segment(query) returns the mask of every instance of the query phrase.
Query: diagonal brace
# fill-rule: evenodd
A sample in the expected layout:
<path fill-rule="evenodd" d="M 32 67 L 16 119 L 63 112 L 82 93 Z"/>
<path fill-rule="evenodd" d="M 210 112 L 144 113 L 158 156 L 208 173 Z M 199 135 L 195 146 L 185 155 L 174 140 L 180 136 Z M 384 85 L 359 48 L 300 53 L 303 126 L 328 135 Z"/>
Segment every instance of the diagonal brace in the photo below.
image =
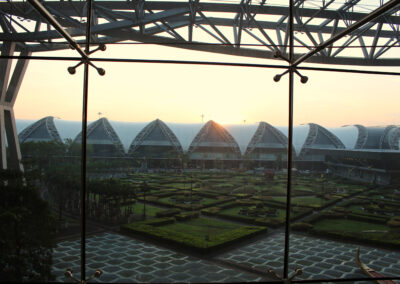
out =
<path fill-rule="evenodd" d="M 360 27 L 369 22 L 380 16 L 386 12 L 393 8 L 397 5 L 400 4 L 400 0 L 391 0 L 360 20 L 356 22 L 341 32 L 332 37 L 309 52 L 305 54 L 296 60 L 292 65 L 292 67 L 295 67 L 309 58 L 327 47 L 331 45 L 338 40 L 349 34 Z"/>
<path fill-rule="evenodd" d="M 100 75 L 104 75 L 105 73 L 104 69 L 96 67 L 90 60 L 89 55 L 93 52 L 86 53 L 80 46 L 67 31 L 65 31 L 61 25 L 38 0 L 27 0 L 39 13 L 41 15 L 54 27 L 56 31 L 60 33 L 68 42 L 70 44 L 71 48 L 76 50 L 81 55 L 82 59 L 81 61 L 74 69 L 83 63 L 86 63 L 95 68 Z M 69 74 L 73 74 L 76 72 L 70 73 L 72 69 L 68 68 Z M 105 50 L 105 48 L 101 49 L 100 47 L 94 51 L 101 50 Z"/>

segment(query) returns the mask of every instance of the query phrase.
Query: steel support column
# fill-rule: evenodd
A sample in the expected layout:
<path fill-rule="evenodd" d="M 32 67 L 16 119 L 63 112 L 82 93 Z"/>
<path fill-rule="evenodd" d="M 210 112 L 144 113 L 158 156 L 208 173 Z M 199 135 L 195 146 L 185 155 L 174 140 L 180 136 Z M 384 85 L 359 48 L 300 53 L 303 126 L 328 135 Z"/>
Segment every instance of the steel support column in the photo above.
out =
<path fill-rule="evenodd" d="M 9 168 L 14 169 L 23 170 L 21 162 L 21 155 L 18 137 L 16 128 L 14 112 L 13 108 L 28 64 L 29 60 L 25 59 L 18 59 L 10 81 L 11 66 L 12 60 L 10 59 L 0 59 L 0 86 L 1 90 L 0 97 L 0 149 L 1 147 L 0 156 L 0 168 L 5 169 Z M 15 42 L 4 42 L 1 51 L 1 56 L 12 56 L 15 49 Z M 23 56 L 29 56 L 32 54 L 28 51 L 24 51 L 20 53 Z M 6 138 L 7 136 L 8 152 L 9 156 L 7 160 Z"/>

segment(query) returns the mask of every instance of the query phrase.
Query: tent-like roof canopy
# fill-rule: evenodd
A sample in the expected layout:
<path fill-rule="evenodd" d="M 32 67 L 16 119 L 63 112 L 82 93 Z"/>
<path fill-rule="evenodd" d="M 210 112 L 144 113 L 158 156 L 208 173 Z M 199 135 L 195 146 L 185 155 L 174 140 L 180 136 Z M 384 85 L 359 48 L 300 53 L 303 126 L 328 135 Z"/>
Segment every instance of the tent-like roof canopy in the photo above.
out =
<path fill-rule="evenodd" d="M 150 123 L 144 122 L 131 122 L 109 121 L 103 118 L 88 127 L 88 143 L 101 142 L 96 140 L 106 139 L 102 143 L 115 143 L 123 145 L 122 150 L 124 154 L 140 133 L 153 123 L 158 125 L 157 129 L 165 129 L 177 139 L 177 145 L 180 144 L 183 151 L 188 151 L 190 146 L 211 145 L 229 146 L 243 154 L 249 149 L 255 145 L 262 147 L 276 143 L 277 147 L 281 147 L 286 143 L 288 132 L 288 126 L 273 126 L 264 121 L 258 124 L 239 124 L 222 126 L 213 121 L 209 121 L 205 124 L 199 123 L 165 123 L 160 120 L 156 120 Z M 375 149 L 400 150 L 400 128 L 396 126 L 367 127 L 360 125 L 351 125 L 334 128 L 325 128 L 317 124 L 310 123 L 293 127 L 293 146 L 298 156 L 304 148 L 311 149 L 333 148 L 342 149 Z M 80 121 L 68 121 L 46 117 L 38 121 L 28 120 L 17 120 L 16 124 L 21 142 L 23 137 L 32 137 L 41 134 L 34 129 L 46 132 L 43 139 L 49 139 L 49 133 L 58 133 L 59 137 L 54 140 L 61 141 L 68 139 L 75 139 L 83 127 Z M 96 126 L 95 128 L 102 126 L 102 127 L 93 132 L 89 128 Z M 24 130 L 25 128 L 30 129 L 29 133 Z M 196 138 L 206 135 L 203 139 Z M 211 129 L 207 130 L 211 125 Z"/>

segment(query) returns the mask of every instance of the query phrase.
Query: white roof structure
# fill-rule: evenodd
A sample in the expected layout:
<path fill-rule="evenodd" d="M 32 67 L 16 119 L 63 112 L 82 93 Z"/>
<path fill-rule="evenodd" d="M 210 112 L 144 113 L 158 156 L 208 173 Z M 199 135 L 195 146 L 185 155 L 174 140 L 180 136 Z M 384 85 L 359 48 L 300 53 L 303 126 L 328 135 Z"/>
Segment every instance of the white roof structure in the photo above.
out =
<path fill-rule="evenodd" d="M 354 125 L 346 125 L 346 126 L 334 128 L 328 128 L 328 130 L 338 137 L 342 142 L 345 146 L 346 149 L 354 149 L 356 145 L 359 134 L 359 129 Z"/>
<path fill-rule="evenodd" d="M 50 141 L 54 140 L 58 142 L 62 142 L 61 138 L 54 124 L 54 118 L 50 116 L 43 118 L 28 126 L 22 130 L 19 134 L 19 139 L 21 143 L 27 142 L 31 142 Z"/>
<path fill-rule="evenodd" d="M 175 154 L 182 154 L 183 151 L 180 143 L 176 136 L 165 123 L 158 119 L 156 119 L 144 127 L 135 138 L 130 146 L 128 154 L 133 156 L 142 146 L 146 147 L 147 146 L 164 147 L 164 152 L 170 150 L 169 148 L 171 147 L 175 149 Z"/>
<path fill-rule="evenodd" d="M 334 144 L 343 144 L 346 149 L 377 149 L 400 150 L 400 128 L 397 126 L 365 127 L 360 125 L 349 125 L 341 127 L 331 128 L 324 128 L 315 124 L 294 125 L 293 132 L 293 144 L 296 154 L 299 155 L 304 146 L 311 148 L 316 147 L 323 148 L 325 144 L 315 145 L 306 142 L 311 139 L 311 126 L 316 125 L 314 128 L 319 129 L 331 138 L 332 141 L 337 139 Z M 121 142 L 126 153 L 131 144 L 137 136 L 150 122 L 124 122 L 109 120 L 110 123 Z M 172 123 L 164 122 L 175 135 L 181 145 L 184 152 L 188 151 L 190 145 L 205 123 Z M 222 125 L 237 143 L 242 154 L 244 154 L 259 125 L 260 124 L 229 124 L 227 125 Z M 74 140 L 81 131 L 82 126 L 80 121 L 70 121 L 58 119 L 54 119 L 55 126 L 62 140 L 69 139 Z M 35 120 L 22 120 L 16 119 L 17 133 L 21 133 L 23 129 L 38 121 Z M 288 126 L 271 126 L 280 131 L 284 136 L 288 136 Z"/>

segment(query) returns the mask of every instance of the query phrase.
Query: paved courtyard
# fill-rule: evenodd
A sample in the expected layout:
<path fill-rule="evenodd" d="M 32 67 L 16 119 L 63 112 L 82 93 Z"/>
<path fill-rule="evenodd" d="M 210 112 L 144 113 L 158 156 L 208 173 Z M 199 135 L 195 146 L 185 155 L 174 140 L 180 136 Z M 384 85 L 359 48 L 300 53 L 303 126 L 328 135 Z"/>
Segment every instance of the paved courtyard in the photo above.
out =
<path fill-rule="evenodd" d="M 104 273 L 99 280 L 102 282 L 132 282 L 141 283 L 156 282 L 160 283 L 173 282 L 197 283 L 202 282 L 237 282 L 262 281 L 263 277 L 220 266 L 213 263 L 192 257 L 140 241 L 116 234 L 105 233 L 100 235 L 89 237 L 87 240 L 87 274 L 91 275 L 96 269 L 101 268 Z M 80 264 L 80 240 L 74 241 L 65 241 L 58 244 L 53 255 L 53 272 L 56 276 L 56 280 L 62 282 L 66 281 L 64 274 L 67 268 L 71 268 L 74 272 L 74 276 L 79 278 Z"/>
<path fill-rule="evenodd" d="M 355 278 L 366 277 L 355 263 L 355 258 L 357 247 L 356 245 L 309 237 L 295 234 L 291 234 L 290 241 L 290 252 L 289 256 L 290 262 L 289 268 L 291 273 L 297 268 L 302 268 L 303 274 L 297 277 L 297 279 Z M 270 237 L 219 256 L 219 259 L 238 264 L 242 264 L 257 269 L 267 270 L 273 268 L 280 274 L 283 269 L 284 247 L 284 233 L 278 233 Z M 386 276 L 400 276 L 400 253 L 387 250 L 372 248 L 360 246 L 360 258 L 363 262 Z"/>
<path fill-rule="evenodd" d="M 245 246 L 220 255 L 213 259 L 207 261 L 163 248 L 124 236 L 112 233 L 104 233 L 87 238 L 87 274 L 91 275 L 96 269 L 101 268 L 104 272 L 99 281 L 104 282 L 132 282 L 137 283 L 160 282 L 183 282 L 187 283 L 210 282 L 242 282 L 263 281 L 268 280 L 259 274 L 247 272 L 253 270 L 266 271 L 271 267 L 281 274 L 283 266 L 284 233 L 278 233 Z M 356 245 L 292 234 L 290 240 L 290 273 L 297 268 L 303 268 L 303 274 L 295 279 L 315 279 L 365 277 L 355 263 Z M 79 277 L 80 265 L 80 240 L 60 242 L 54 250 L 53 259 L 53 272 L 56 276 L 57 281 L 63 282 L 67 280 L 64 276 L 65 269 L 70 268 L 74 271 L 74 276 Z M 400 276 L 400 253 L 376 248 L 361 247 L 360 257 L 363 262 L 386 276 Z"/>

